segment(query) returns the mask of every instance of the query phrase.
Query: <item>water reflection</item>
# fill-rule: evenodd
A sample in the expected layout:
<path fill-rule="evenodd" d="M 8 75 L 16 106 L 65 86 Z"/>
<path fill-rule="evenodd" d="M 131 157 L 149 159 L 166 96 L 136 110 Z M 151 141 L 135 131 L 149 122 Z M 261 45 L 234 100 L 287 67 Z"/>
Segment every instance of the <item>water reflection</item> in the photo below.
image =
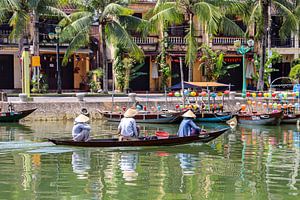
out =
<path fill-rule="evenodd" d="M 91 156 L 91 151 L 89 150 L 82 150 L 80 151 L 74 151 L 72 154 L 72 168 L 74 173 L 76 173 L 78 178 L 80 179 L 84 179 L 88 178 L 88 170 L 90 170 Z"/>
<path fill-rule="evenodd" d="M 33 130 L 28 126 L 17 123 L 0 123 L 0 140 L 3 141 L 8 141 L 21 140 L 25 137 L 23 136 L 27 134 L 33 133 Z"/>
<path fill-rule="evenodd" d="M 299 175 L 300 163 L 300 133 L 295 126 L 266 127 L 244 126 L 238 126 L 235 131 L 230 131 L 208 144 L 191 144 L 172 147 L 132 148 L 84 148 L 62 147 L 36 142 L 45 137 L 62 137 L 69 136 L 72 124 L 56 122 L 42 122 L 38 124 L 25 124 L 30 128 L 30 132 L 23 131 L 12 127 L 0 128 L 0 150 L 0 158 L 1 162 L 0 173 L 0 199 L 22 199 L 25 194 L 27 199 L 43 199 L 47 198 L 60 199 L 67 199 L 71 196 L 75 199 L 189 199 L 300 199 L 300 180 Z M 92 122 L 93 137 L 107 137 L 116 130 L 116 126 L 102 122 Z M 142 129 L 146 132 L 151 133 L 158 129 L 173 132 L 178 129 L 176 125 L 145 125 Z M 14 135 L 7 143 L 9 130 L 15 130 Z M 26 139 L 26 143 L 20 139 Z"/>
<path fill-rule="evenodd" d="M 123 175 L 123 179 L 124 177 L 125 181 L 129 181 L 128 182 L 136 180 L 138 176 L 138 172 L 137 174 L 136 169 L 138 162 L 138 153 L 136 152 L 122 152 L 120 158 L 120 160 L 119 165 Z"/>

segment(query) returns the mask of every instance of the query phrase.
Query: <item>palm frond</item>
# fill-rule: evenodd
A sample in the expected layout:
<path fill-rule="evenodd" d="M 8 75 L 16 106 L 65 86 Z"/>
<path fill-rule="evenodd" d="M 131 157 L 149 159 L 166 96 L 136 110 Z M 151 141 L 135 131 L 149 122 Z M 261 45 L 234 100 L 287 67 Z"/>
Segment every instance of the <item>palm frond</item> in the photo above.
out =
<path fill-rule="evenodd" d="M 138 61 L 142 60 L 143 56 L 143 51 L 134 43 L 132 39 L 128 33 L 120 23 L 116 21 L 112 21 L 108 23 L 107 23 L 105 27 L 105 31 L 108 41 L 115 46 L 118 45 L 118 44 L 123 46 L 128 52 L 131 57 L 135 57 L 137 61 Z"/>
<path fill-rule="evenodd" d="M 208 33 L 216 34 L 214 33 L 216 33 L 218 29 L 218 25 L 220 20 L 222 16 L 218 8 L 213 5 L 206 2 L 199 2 L 194 5 L 195 13 L 195 14 L 198 18 L 200 22 L 206 25 Z"/>
<path fill-rule="evenodd" d="M 187 44 L 187 50 L 186 54 L 185 61 L 188 66 L 193 66 L 194 63 L 197 57 L 198 48 L 198 44 L 196 38 L 194 36 L 195 33 L 193 24 L 191 24 L 185 37 L 185 40 Z"/>
<path fill-rule="evenodd" d="M 245 33 L 244 32 L 235 22 L 226 17 L 222 17 L 221 22 L 219 28 L 219 32 L 221 32 L 229 36 L 242 36 L 240 37 L 244 36 Z"/>
<path fill-rule="evenodd" d="M 102 13 L 100 21 L 104 20 L 104 18 L 106 18 L 110 16 L 114 16 L 127 15 L 131 15 L 135 12 L 133 10 L 126 8 L 118 4 L 114 3 L 111 3 L 107 5 L 103 11 L 103 13 Z"/>

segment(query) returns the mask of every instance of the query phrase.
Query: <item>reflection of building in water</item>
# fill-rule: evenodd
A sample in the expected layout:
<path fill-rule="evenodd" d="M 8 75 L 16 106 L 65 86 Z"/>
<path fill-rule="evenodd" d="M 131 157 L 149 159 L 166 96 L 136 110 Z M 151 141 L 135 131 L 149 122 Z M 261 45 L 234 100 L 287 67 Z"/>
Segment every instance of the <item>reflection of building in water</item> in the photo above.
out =
<path fill-rule="evenodd" d="M 88 171 L 90 168 L 90 160 L 91 160 L 90 156 L 90 152 L 89 150 L 85 150 L 83 151 L 74 151 L 72 155 L 72 164 L 73 172 L 77 174 L 78 174 L 78 178 L 83 179 L 87 178 Z"/>
<path fill-rule="evenodd" d="M 137 179 L 138 175 L 138 174 L 136 171 L 135 172 L 138 161 L 138 153 L 131 153 L 125 152 L 121 154 L 120 161 L 119 166 L 120 164 L 120 168 L 123 174 L 123 178 L 127 181 L 133 181 Z"/>
<path fill-rule="evenodd" d="M 293 141 L 294 147 L 299 148 L 300 148 L 300 132 L 293 132 Z"/>
<path fill-rule="evenodd" d="M 191 175 L 195 174 L 196 165 L 197 161 L 197 155 L 190 154 L 184 153 L 178 153 L 177 156 L 180 162 L 180 166 L 182 170 L 184 175 Z"/>

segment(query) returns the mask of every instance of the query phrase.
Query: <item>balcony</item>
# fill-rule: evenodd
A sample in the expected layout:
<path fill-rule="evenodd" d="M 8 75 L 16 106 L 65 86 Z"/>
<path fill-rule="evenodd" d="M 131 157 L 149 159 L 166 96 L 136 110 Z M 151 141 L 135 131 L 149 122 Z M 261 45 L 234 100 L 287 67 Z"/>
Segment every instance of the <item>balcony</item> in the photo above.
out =
<path fill-rule="evenodd" d="M 156 36 L 151 36 L 143 38 L 141 37 L 132 37 L 133 41 L 139 46 L 146 52 L 153 51 L 157 51 L 158 47 L 158 37 Z"/>
<path fill-rule="evenodd" d="M 246 40 L 247 41 L 245 38 L 237 37 L 214 37 L 212 40 L 212 44 L 215 45 L 234 45 L 234 42 L 237 40 L 241 41 L 241 44 L 246 44 Z"/>
<path fill-rule="evenodd" d="M 271 47 L 274 48 L 294 48 L 295 46 L 295 42 L 294 38 L 290 38 L 282 40 L 283 39 L 277 38 L 272 38 L 271 41 Z"/>
<path fill-rule="evenodd" d="M 0 45 L 3 46 L 12 45 L 16 45 L 18 42 L 14 39 L 10 39 L 9 37 L 11 33 L 12 29 L 9 26 L 3 25 L 1 26 L 0 27 Z"/>

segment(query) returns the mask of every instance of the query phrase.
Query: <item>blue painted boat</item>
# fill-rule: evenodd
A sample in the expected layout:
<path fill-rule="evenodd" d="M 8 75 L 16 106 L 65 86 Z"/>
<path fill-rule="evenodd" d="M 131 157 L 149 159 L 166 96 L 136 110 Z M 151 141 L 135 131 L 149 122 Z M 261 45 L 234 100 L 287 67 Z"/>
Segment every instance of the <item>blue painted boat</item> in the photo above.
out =
<path fill-rule="evenodd" d="M 202 122 L 207 122 L 216 123 L 225 122 L 233 117 L 233 114 L 230 112 L 218 112 L 216 113 L 196 113 L 196 119 L 193 121 Z"/>

